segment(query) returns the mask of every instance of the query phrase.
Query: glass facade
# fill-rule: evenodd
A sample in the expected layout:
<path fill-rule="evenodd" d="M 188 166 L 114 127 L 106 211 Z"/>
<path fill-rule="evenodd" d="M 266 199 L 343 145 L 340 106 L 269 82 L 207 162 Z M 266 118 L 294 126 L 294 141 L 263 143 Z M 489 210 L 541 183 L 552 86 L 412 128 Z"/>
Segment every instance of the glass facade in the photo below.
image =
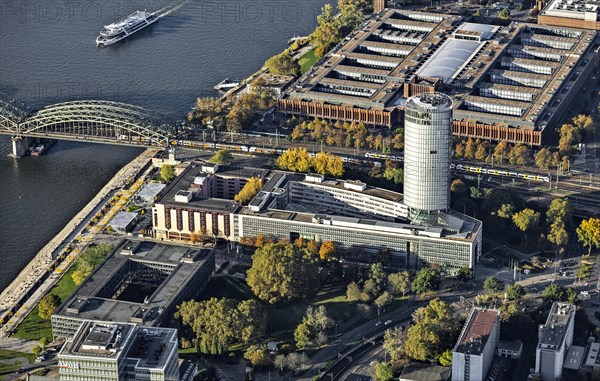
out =
<path fill-rule="evenodd" d="M 404 184 L 404 203 L 412 209 L 427 211 L 445 210 L 449 208 L 449 194 L 451 134 L 452 101 L 447 95 L 436 93 L 408 98 L 405 109 L 405 151 Z"/>

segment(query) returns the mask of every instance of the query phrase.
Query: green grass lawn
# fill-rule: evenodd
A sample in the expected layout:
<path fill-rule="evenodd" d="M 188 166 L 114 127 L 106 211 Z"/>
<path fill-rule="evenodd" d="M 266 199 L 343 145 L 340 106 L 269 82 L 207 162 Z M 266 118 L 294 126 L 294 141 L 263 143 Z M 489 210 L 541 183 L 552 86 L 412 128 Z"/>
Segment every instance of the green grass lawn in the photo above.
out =
<path fill-rule="evenodd" d="M 34 362 L 36 357 L 34 354 L 30 353 L 15 352 L 10 350 L 0 349 L 0 375 L 5 374 L 12 373 L 25 365 L 30 364 Z M 26 358 L 28 362 L 27 364 L 22 358 Z"/>
<path fill-rule="evenodd" d="M 314 66 L 319 59 L 315 54 L 315 52 L 316 48 L 313 48 L 298 59 L 298 62 L 301 67 L 301 73 L 303 74 L 309 70 L 310 68 Z"/>
<path fill-rule="evenodd" d="M 51 324 L 50 320 L 44 320 L 39 317 L 38 312 L 38 307 L 36 306 L 17 328 L 14 333 L 14 336 L 19 338 L 31 340 L 39 340 L 43 337 L 47 337 L 51 342 L 52 338 Z M 77 287 L 73 281 L 71 275 L 76 268 L 72 266 L 49 292 L 59 296 L 62 304 L 74 291 Z"/>

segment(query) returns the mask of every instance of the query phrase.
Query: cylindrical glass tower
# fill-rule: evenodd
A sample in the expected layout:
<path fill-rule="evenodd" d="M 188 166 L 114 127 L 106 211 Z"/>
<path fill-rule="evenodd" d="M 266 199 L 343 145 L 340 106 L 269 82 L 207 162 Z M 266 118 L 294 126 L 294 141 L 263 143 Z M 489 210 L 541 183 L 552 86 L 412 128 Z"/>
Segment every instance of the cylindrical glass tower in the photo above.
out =
<path fill-rule="evenodd" d="M 450 198 L 449 184 L 450 176 L 451 131 L 452 101 L 450 97 L 441 93 L 427 93 L 411 97 L 406 101 L 405 112 L 405 142 L 404 165 L 404 202 L 411 210 L 412 215 L 424 212 L 445 210 L 449 208 Z"/>

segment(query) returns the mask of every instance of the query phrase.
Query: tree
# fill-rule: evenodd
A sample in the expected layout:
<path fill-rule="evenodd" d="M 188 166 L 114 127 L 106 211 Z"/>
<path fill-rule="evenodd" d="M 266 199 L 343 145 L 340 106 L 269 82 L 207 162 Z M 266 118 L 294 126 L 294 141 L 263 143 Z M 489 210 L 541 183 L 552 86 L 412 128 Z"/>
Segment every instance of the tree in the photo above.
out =
<path fill-rule="evenodd" d="M 295 372 L 307 366 L 309 360 L 308 356 L 304 353 L 299 354 L 299 353 L 294 352 L 287 354 L 287 363 L 289 368 L 294 372 Z"/>
<path fill-rule="evenodd" d="M 563 246 L 567 244 L 569 240 L 569 236 L 565 226 L 565 224 L 562 220 L 558 219 L 551 223 L 549 232 L 547 236 L 548 241 L 558 246 Z"/>
<path fill-rule="evenodd" d="M 459 326 L 453 316 L 452 309 L 449 305 L 439 299 L 434 299 L 425 307 L 419 308 L 413 315 L 414 324 L 409 329 L 404 345 L 404 350 L 407 356 L 418 361 L 433 360 L 438 360 L 439 356 L 448 348 L 452 346 L 457 338 Z"/>
<path fill-rule="evenodd" d="M 84 253 L 79 256 L 74 264 L 74 270 L 71 276 L 75 284 L 77 285 L 81 284 L 104 259 L 114 248 L 112 245 L 100 244 L 88 248 Z"/>
<path fill-rule="evenodd" d="M 401 272 L 393 273 L 388 275 L 388 284 L 393 294 L 402 294 L 404 297 L 406 293 L 410 291 L 410 275 L 406 270 Z"/>
<path fill-rule="evenodd" d="M 467 266 L 464 266 L 459 269 L 457 276 L 458 279 L 464 282 L 468 282 L 473 280 L 475 278 L 475 274 L 474 270 Z"/>
<path fill-rule="evenodd" d="M 319 58 L 324 56 L 331 47 L 338 43 L 342 39 L 341 32 L 338 25 L 335 23 L 334 14 L 334 10 L 330 3 L 322 7 L 322 13 L 317 17 L 318 25 L 310 37 L 311 44 L 316 47 L 315 54 Z"/>
<path fill-rule="evenodd" d="M 509 300 L 516 300 L 520 298 L 525 294 L 525 290 L 524 289 L 520 284 L 516 283 L 509 285 L 506 289 L 506 295 Z"/>
<path fill-rule="evenodd" d="M 509 147 L 507 142 L 505 141 L 500 141 L 496 146 L 494 150 L 494 158 L 496 162 L 502 164 L 507 157 L 508 157 L 509 151 Z"/>
<path fill-rule="evenodd" d="M 234 200 L 238 202 L 243 205 L 247 205 L 256 195 L 260 190 L 262 186 L 262 180 L 256 177 L 251 177 L 246 183 L 243 188 L 239 192 L 239 193 L 234 196 Z"/>
<path fill-rule="evenodd" d="M 507 203 L 509 204 L 502 204 L 500 208 L 495 213 L 498 217 L 506 219 L 512 219 L 513 215 L 514 215 L 515 207 L 512 203 Z"/>
<path fill-rule="evenodd" d="M 385 331 L 384 336 L 383 349 L 390 355 L 390 359 L 394 362 L 400 359 L 403 355 L 404 333 L 401 327 L 394 327 Z"/>
<path fill-rule="evenodd" d="M 321 260 L 325 260 L 329 261 L 335 253 L 336 249 L 334 243 L 331 241 L 327 240 L 322 243 L 320 248 L 319 249 L 319 255 L 321 259 Z"/>
<path fill-rule="evenodd" d="M 516 213 L 512 216 L 512 220 L 517 228 L 524 232 L 528 231 L 531 227 L 535 226 L 539 223 L 540 217 L 540 213 L 535 211 L 532 209 L 527 208 Z"/>
<path fill-rule="evenodd" d="M 161 177 L 164 181 L 168 183 L 175 178 L 175 174 L 173 165 L 164 164 L 163 166 L 162 164 L 160 171 Z"/>
<path fill-rule="evenodd" d="M 281 373 L 283 373 L 284 369 L 287 365 L 287 359 L 285 355 L 283 354 L 279 354 L 275 356 L 273 363 L 276 368 L 278 368 Z"/>
<path fill-rule="evenodd" d="M 188 121 L 199 123 L 203 125 L 207 125 L 211 124 L 217 128 L 222 127 L 224 123 L 222 116 L 221 116 L 224 111 L 224 104 L 219 98 L 213 97 L 205 97 L 196 99 L 196 106 L 188 115 Z"/>
<path fill-rule="evenodd" d="M 38 305 L 38 314 L 41 319 L 45 320 L 49 319 L 54 312 L 59 306 L 61 302 L 60 298 L 56 295 L 51 293 L 45 295 L 40 301 Z"/>
<path fill-rule="evenodd" d="M 417 273 L 413 281 L 411 286 L 413 291 L 418 294 L 426 292 L 433 291 L 438 289 L 441 281 L 441 276 L 438 270 L 431 268 L 421 268 Z"/>
<path fill-rule="evenodd" d="M 561 286 L 556 283 L 552 283 L 543 290 L 542 295 L 543 299 L 549 301 L 553 302 L 558 301 L 567 301 L 567 294 L 565 289 Z"/>
<path fill-rule="evenodd" d="M 577 293 L 575 289 L 571 287 L 570 287 L 566 289 L 566 298 L 569 303 L 575 303 L 577 299 Z"/>
<path fill-rule="evenodd" d="M 475 155 L 475 159 L 481 161 L 487 160 L 486 159 L 488 155 L 489 146 L 489 142 L 483 141 L 485 142 L 480 142 L 477 146 Z"/>
<path fill-rule="evenodd" d="M 502 19 L 506 20 L 510 19 L 510 10 L 507 8 L 503 8 L 499 13 L 499 17 Z"/>
<path fill-rule="evenodd" d="M 343 162 L 341 158 L 334 155 L 330 153 L 320 152 L 311 160 L 311 165 L 314 169 L 316 173 L 326 175 L 330 175 L 336 177 L 342 176 L 344 171 Z"/>
<path fill-rule="evenodd" d="M 220 354 L 227 350 L 228 346 L 234 342 L 247 343 L 264 334 L 266 323 L 266 315 L 260 304 L 253 300 L 238 302 L 229 298 L 213 298 L 206 300 L 198 301 L 192 300 L 183 302 L 178 306 L 174 317 L 180 321 L 182 325 L 188 327 L 195 334 L 199 351 L 208 354 Z"/>
<path fill-rule="evenodd" d="M 591 254 L 592 245 L 593 246 L 599 249 L 600 245 L 600 219 L 592 217 L 586 220 L 582 220 L 581 224 L 576 230 L 580 242 L 582 242 L 584 246 L 588 246 L 589 248 L 588 254 L 592 255 Z"/>
<path fill-rule="evenodd" d="M 595 127 L 595 125 L 590 115 L 588 115 L 580 114 L 572 119 L 573 124 L 575 128 L 579 131 L 581 135 L 585 135 L 585 133 L 590 133 L 594 131 Z"/>
<path fill-rule="evenodd" d="M 40 355 L 43 350 L 41 346 L 37 345 L 35 345 L 32 349 L 33 354 L 37 357 L 40 356 Z"/>
<path fill-rule="evenodd" d="M 378 290 L 382 290 L 384 288 L 386 280 L 387 280 L 387 274 L 386 274 L 382 263 L 375 263 L 371 265 L 369 273 L 369 279 L 370 279 L 374 281 L 376 285 Z"/>
<path fill-rule="evenodd" d="M 360 301 L 361 302 L 367 302 L 369 299 L 369 295 L 363 291 L 359 285 L 355 282 L 353 281 L 348 285 L 346 293 L 346 296 L 349 301 L 354 302 Z"/>
<path fill-rule="evenodd" d="M 231 152 L 226 149 L 221 149 L 215 153 L 208 161 L 214 163 L 225 165 L 231 164 L 234 160 L 234 158 Z"/>
<path fill-rule="evenodd" d="M 553 199 L 546 213 L 547 219 L 548 221 L 552 222 L 558 219 L 562 220 L 566 224 L 570 224 L 572 220 L 572 207 L 571 203 L 569 199 L 565 197 L 566 198 L 557 198 Z"/>
<path fill-rule="evenodd" d="M 40 345 L 43 350 L 45 349 L 49 341 L 47 337 L 46 338 L 45 336 L 40 339 Z"/>
<path fill-rule="evenodd" d="M 389 363 L 381 362 L 377 362 L 374 364 L 375 376 L 375 380 L 378 381 L 389 381 L 393 380 L 393 371 L 392 367 Z"/>
<path fill-rule="evenodd" d="M 288 301 L 298 298 L 311 296 L 319 287 L 320 280 L 317 259 L 304 248 L 299 248 L 291 244 L 271 243 L 257 249 L 252 258 L 253 265 L 247 272 L 247 283 L 258 298 L 271 304 Z"/>
<path fill-rule="evenodd" d="M 528 147 L 522 144 L 518 144 L 511 148 L 508 155 L 510 164 L 524 166 L 529 164 L 530 158 L 530 152 Z"/>
<path fill-rule="evenodd" d="M 248 347 L 248 348 L 244 354 L 244 358 L 248 360 L 253 365 L 251 366 L 260 367 L 267 366 L 271 364 L 271 360 L 268 352 L 264 349 L 254 345 Z"/>
<path fill-rule="evenodd" d="M 503 286 L 503 282 L 497 279 L 492 276 L 490 276 L 484 281 L 483 286 L 484 289 L 490 292 L 496 292 L 502 290 Z"/>
<path fill-rule="evenodd" d="M 452 181 L 450 188 L 451 192 L 456 193 L 465 193 L 467 189 L 466 185 L 463 181 L 459 179 L 456 179 Z"/>
<path fill-rule="evenodd" d="M 312 163 L 309 155 L 305 148 L 294 148 L 293 149 L 289 149 L 284 152 L 277 158 L 276 162 L 278 167 L 282 169 L 297 172 L 309 172 L 312 168 Z"/>
<path fill-rule="evenodd" d="M 312 331 L 310 326 L 306 322 L 301 322 L 297 327 L 294 333 L 294 338 L 296 345 L 298 349 L 302 350 L 306 347 L 311 343 L 311 339 L 314 333 Z"/>
<path fill-rule="evenodd" d="M 553 159 L 554 159 L 551 151 L 547 148 L 542 148 L 535 156 L 535 165 L 539 168 L 549 168 L 553 166 Z"/>
<path fill-rule="evenodd" d="M 474 139 L 470 138 L 466 142 L 465 146 L 464 157 L 467 159 L 474 159 L 476 154 L 476 143 Z"/>
<path fill-rule="evenodd" d="M 374 303 L 378 308 L 378 312 L 382 309 L 383 309 L 392 303 L 393 299 L 392 295 L 386 291 L 382 293 L 379 297 L 375 299 Z"/>
<path fill-rule="evenodd" d="M 279 75 L 283 75 L 296 76 L 300 74 L 300 66 L 296 60 L 286 51 L 270 58 L 266 61 L 265 66 L 271 74 Z"/>
<path fill-rule="evenodd" d="M 440 365 L 447 367 L 453 366 L 452 365 L 452 350 L 448 349 L 442 353 L 439 358 L 439 361 Z"/>

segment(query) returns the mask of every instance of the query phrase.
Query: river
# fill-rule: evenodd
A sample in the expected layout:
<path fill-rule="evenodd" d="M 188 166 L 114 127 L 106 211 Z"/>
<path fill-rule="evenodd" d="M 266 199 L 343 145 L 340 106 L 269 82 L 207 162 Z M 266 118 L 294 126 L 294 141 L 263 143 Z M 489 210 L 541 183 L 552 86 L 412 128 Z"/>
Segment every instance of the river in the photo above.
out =
<path fill-rule="evenodd" d="M 231 79 L 243 78 L 257 70 L 267 58 L 285 48 L 287 39 L 294 35 L 306 35 L 314 28 L 319 9 L 327 0 L 212 1 L 190 0 L 186 1 L 72 0 L 0 0 L 0 96 L 5 100 L 15 100 L 29 111 L 53 103 L 83 99 L 102 99 L 129 103 L 144 107 L 175 125 L 192 106 L 196 97 L 214 95 L 212 87 L 227 76 Z M 85 205 L 116 171 L 141 151 L 135 148 L 60 141 L 42 157 L 10 158 L 10 137 L 0 136 L 0 264 L 0 288 L 5 287 L 28 261 Z M 101 27 L 138 9 L 153 11 L 176 5 L 175 10 L 158 21 L 130 38 L 108 47 L 97 47 L 94 42 Z"/>

